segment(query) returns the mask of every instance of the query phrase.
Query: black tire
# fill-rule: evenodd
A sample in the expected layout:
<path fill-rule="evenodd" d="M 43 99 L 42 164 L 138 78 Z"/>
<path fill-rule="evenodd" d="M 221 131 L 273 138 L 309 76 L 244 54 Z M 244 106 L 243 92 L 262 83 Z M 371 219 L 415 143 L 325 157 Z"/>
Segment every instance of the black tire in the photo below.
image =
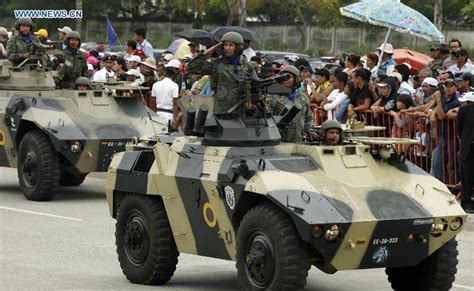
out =
<path fill-rule="evenodd" d="M 152 197 L 143 195 L 127 194 L 123 199 L 118 210 L 116 226 L 116 243 L 119 262 L 124 274 L 130 282 L 138 284 L 153 285 L 159 285 L 164 284 L 169 281 L 175 272 L 179 254 L 177 250 L 171 229 L 163 203 L 160 197 Z"/>
<path fill-rule="evenodd" d="M 458 258 L 457 241 L 453 238 L 430 256 L 416 266 L 412 267 L 388 268 L 386 269 L 386 273 L 393 289 L 399 291 L 406 290 L 437 291 L 450 290 L 454 281 L 457 270 Z"/>
<path fill-rule="evenodd" d="M 77 186 L 81 185 L 84 181 L 87 175 L 88 174 L 83 174 L 77 175 L 66 170 L 62 170 L 61 173 L 60 178 L 59 185 L 64 186 Z"/>
<path fill-rule="evenodd" d="M 34 130 L 25 134 L 20 143 L 18 154 L 18 167 L 17 167 L 19 182 L 25 196 L 28 200 L 39 201 L 48 201 L 53 198 L 59 184 L 60 168 L 60 163 L 59 158 L 48 137 L 41 130 Z"/>
<path fill-rule="evenodd" d="M 236 257 L 238 273 L 238 280 L 242 290 L 294 290 L 303 289 L 306 284 L 306 279 L 310 265 L 305 249 L 305 247 L 296 229 L 288 215 L 273 204 L 265 203 L 252 208 L 244 217 L 240 225 L 237 236 L 237 252 Z"/>

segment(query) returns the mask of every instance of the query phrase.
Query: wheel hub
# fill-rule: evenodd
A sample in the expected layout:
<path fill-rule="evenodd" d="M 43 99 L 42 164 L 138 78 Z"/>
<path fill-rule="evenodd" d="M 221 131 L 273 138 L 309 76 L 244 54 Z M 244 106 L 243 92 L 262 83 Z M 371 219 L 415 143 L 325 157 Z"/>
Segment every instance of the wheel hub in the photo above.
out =
<path fill-rule="evenodd" d="M 267 288 L 271 284 L 275 270 L 275 258 L 273 245 L 269 237 L 265 232 L 259 230 L 254 232 L 249 241 L 247 249 L 246 262 L 246 272 L 248 280 L 254 287 L 261 288 Z"/>
<path fill-rule="evenodd" d="M 23 179 L 28 187 L 32 187 L 37 183 L 38 175 L 38 162 L 37 157 L 35 152 L 31 150 L 29 150 L 26 154 L 25 158 L 22 164 L 22 174 L 24 179 Z"/>
<path fill-rule="evenodd" d="M 148 230 L 147 226 L 146 221 L 142 213 L 135 210 L 130 214 L 126 224 L 124 235 L 124 244 L 125 252 L 132 263 L 138 266 L 143 265 L 148 255 L 149 247 L 149 241 Z"/>

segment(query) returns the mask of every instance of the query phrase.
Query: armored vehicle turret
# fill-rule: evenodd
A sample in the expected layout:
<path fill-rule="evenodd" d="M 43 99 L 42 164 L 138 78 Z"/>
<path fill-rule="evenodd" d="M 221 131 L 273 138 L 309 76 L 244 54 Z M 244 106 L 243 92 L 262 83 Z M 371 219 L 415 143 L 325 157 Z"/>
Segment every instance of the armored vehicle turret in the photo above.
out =
<path fill-rule="evenodd" d="M 116 220 L 116 243 L 119 262 L 124 274 L 134 284 L 163 284 L 171 279 L 176 269 L 179 252 L 236 261 L 238 281 L 242 290 L 295 290 L 304 288 L 311 264 L 328 274 L 344 270 L 385 268 L 394 290 L 449 290 L 453 284 L 457 262 L 457 243 L 455 238 L 466 222 L 467 216 L 444 184 L 403 158 L 394 150 L 393 143 L 411 144 L 412 140 L 386 139 L 366 139 L 357 135 L 365 130 L 354 124 L 347 126 L 347 131 L 354 135 L 335 145 L 328 145 L 323 141 L 297 143 L 281 143 L 277 128 L 285 126 L 299 108 L 289 108 L 280 116 L 273 116 L 260 100 L 243 101 L 224 115 L 206 117 L 209 106 L 201 104 L 197 114 L 189 98 L 185 134 L 162 135 L 127 146 L 127 150 L 114 156 L 107 175 L 106 192 L 110 213 Z"/>
<path fill-rule="evenodd" d="M 106 172 L 113 154 L 124 150 L 126 143 L 134 139 L 167 131 L 166 125 L 161 121 L 140 102 L 140 98 L 121 97 L 116 94 L 117 90 L 110 88 L 105 84 L 99 89 L 81 91 L 56 89 L 55 79 L 61 78 L 61 70 L 53 71 L 46 67 L 46 51 L 49 47 L 40 47 L 30 58 L 16 66 L 6 60 L 0 61 L 0 166 L 17 168 L 20 185 L 27 199 L 34 200 L 48 200 L 52 199 L 59 185 L 76 186 L 81 184 L 89 172 Z M 140 87 L 126 87 L 122 85 L 121 90 L 133 92 L 128 95 L 140 95 Z M 61 52 L 55 50 L 50 52 L 56 54 Z"/>

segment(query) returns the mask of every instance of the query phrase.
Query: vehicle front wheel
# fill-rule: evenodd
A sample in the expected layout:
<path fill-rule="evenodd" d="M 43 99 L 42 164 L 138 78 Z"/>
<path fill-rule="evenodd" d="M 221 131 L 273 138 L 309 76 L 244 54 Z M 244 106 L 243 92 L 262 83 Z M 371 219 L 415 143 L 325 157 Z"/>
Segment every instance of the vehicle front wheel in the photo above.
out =
<path fill-rule="evenodd" d="M 304 244 L 299 236 L 296 229 L 288 215 L 274 205 L 270 204 L 261 204 L 249 210 L 242 220 L 237 236 L 237 253 L 236 257 L 237 263 L 239 284 L 243 290 L 294 290 L 303 289 L 306 284 L 306 279 L 310 265 L 305 249 Z"/>
<path fill-rule="evenodd" d="M 439 291 L 450 290 L 455 279 L 455 275 L 457 271 L 457 266 L 458 262 L 457 258 L 458 254 L 457 246 L 457 242 L 454 238 L 448 242 L 416 266 L 410 267 L 387 268 L 386 273 L 393 289 L 397 291 L 408 290 L 417 290 L 426 291 L 437 290 Z"/>
<path fill-rule="evenodd" d="M 48 137 L 41 130 L 34 130 L 25 134 L 20 143 L 18 154 L 18 172 L 19 182 L 25 196 L 28 200 L 39 201 L 48 201 L 52 199 L 59 184 L 60 168 L 60 163 L 59 158 L 52 145 Z"/>
<path fill-rule="evenodd" d="M 127 194 L 121 202 L 118 210 L 116 226 L 116 243 L 119 262 L 124 274 L 130 282 L 138 284 L 155 285 L 159 285 L 164 284 L 169 281 L 175 272 L 179 254 L 177 250 L 171 229 L 163 203 L 160 197 L 155 197 L 133 194 Z"/>

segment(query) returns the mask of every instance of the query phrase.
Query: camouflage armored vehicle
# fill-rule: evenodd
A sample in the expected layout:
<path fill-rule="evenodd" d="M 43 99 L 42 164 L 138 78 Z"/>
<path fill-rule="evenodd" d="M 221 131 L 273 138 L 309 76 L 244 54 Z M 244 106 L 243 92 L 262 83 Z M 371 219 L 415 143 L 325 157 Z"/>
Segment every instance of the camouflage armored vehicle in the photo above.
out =
<path fill-rule="evenodd" d="M 147 111 L 142 104 L 131 98 L 116 97 L 116 91 L 109 88 L 83 91 L 55 89 L 55 78 L 59 78 L 61 72 L 49 70 L 44 63 L 44 53 L 41 52 L 17 66 L 7 61 L 0 61 L 0 167 L 8 167 L 17 168 L 20 185 L 27 199 L 42 201 L 52 199 L 59 185 L 72 186 L 80 185 L 89 172 L 106 172 L 114 152 L 125 150 L 125 144 L 133 139 L 166 131 L 166 126 L 156 120 L 156 115 Z"/>
<path fill-rule="evenodd" d="M 208 106 L 202 105 L 197 114 L 193 107 L 188 107 L 185 134 L 162 135 L 127 146 L 126 152 L 115 154 L 109 169 L 106 182 L 106 193 L 111 216 L 116 219 L 116 244 L 120 266 L 130 282 L 140 284 L 163 284 L 170 280 L 175 271 L 179 254 L 184 253 L 236 261 L 238 281 L 242 290 L 294 290 L 304 288 L 311 264 L 326 273 L 358 269 L 385 268 L 393 288 L 397 290 L 448 290 L 454 281 L 457 262 L 457 243 L 455 238 L 465 224 L 467 216 L 444 184 L 393 152 L 393 144 L 405 141 L 384 139 L 379 142 L 379 150 L 361 137 L 362 143 L 356 137 L 333 147 L 317 142 L 296 144 L 279 142 L 278 128 L 286 125 L 299 110 L 291 107 L 281 116 L 273 116 L 257 105 L 206 118 Z"/>

